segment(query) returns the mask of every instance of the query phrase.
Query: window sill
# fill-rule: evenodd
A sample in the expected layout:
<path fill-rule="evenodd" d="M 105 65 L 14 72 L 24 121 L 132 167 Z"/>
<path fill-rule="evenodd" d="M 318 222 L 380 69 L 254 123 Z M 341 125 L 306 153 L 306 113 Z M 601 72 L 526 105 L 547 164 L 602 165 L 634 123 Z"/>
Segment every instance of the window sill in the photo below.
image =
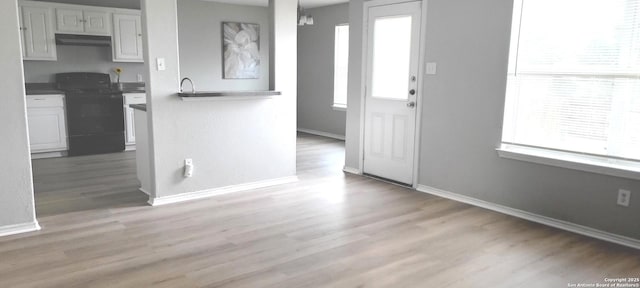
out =
<path fill-rule="evenodd" d="M 583 171 L 601 174 L 618 177 L 640 180 L 640 163 L 633 161 L 614 159 L 603 157 L 566 152 L 557 151 L 539 148 L 526 147 L 515 145 L 503 144 L 496 149 L 500 157 L 505 158 L 553 166 Z"/>
<path fill-rule="evenodd" d="M 333 106 L 332 104 L 332 109 L 336 111 L 345 111 L 347 110 L 347 106 L 345 105 L 340 105 L 334 104 Z"/>

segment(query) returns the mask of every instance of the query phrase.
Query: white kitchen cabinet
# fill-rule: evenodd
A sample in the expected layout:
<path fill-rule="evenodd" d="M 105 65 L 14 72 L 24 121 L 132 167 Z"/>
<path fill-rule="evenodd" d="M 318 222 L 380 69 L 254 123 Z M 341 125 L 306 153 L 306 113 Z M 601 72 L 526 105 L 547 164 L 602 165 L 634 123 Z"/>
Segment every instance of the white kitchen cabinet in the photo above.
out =
<path fill-rule="evenodd" d="M 73 33 L 78 32 L 84 32 L 83 13 L 81 9 L 74 9 L 56 8 L 56 31 L 61 32 Z"/>
<path fill-rule="evenodd" d="M 111 13 L 105 9 L 93 9 L 75 8 L 67 6 L 56 8 L 56 32 L 59 33 L 78 34 L 99 35 L 111 35 L 111 23 L 110 19 Z"/>
<path fill-rule="evenodd" d="M 142 33 L 141 22 L 141 18 L 140 14 L 123 14 L 113 13 L 113 62 L 143 62 Z"/>
<path fill-rule="evenodd" d="M 85 23 L 85 32 L 90 34 L 103 35 L 111 35 L 111 23 L 110 19 L 111 17 L 111 13 L 106 11 L 90 10 L 84 10 Z"/>
<path fill-rule="evenodd" d="M 64 100 L 64 95 L 59 95 L 27 95 L 27 112 L 29 135 L 30 145 L 32 153 L 37 153 L 63 151 L 68 150 L 68 143 L 66 127 Z"/>
<path fill-rule="evenodd" d="M 134 109 L 130 108 L 129 105 L 134 104 L 146 104 L 146 93 L 125 93 L 124 96 L 125 127 L 126 139 L 125 143 L 127 147 L 127 150 L 135 149 L 136 140 L 135 129 Z"/>
<path fill-rule="evenodd" d="M 53 28 L 53 9 L 51 8 L 35 4 L 33 5 L 20 5 L 21 38 L 23 45 L 23 60 L 38 60 L 57 61 L 57 56 L 55 38 Z"/>

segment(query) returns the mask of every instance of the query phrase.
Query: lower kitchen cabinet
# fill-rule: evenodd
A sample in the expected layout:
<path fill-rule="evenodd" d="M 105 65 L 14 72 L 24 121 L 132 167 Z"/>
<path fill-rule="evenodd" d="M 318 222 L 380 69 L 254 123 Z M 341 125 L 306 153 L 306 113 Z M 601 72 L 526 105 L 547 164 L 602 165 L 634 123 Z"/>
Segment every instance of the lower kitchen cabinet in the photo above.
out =
<path fill-rule="evenodd" d="M 31 153 L 60 152 L 68 150 L 68 143 L 66 127 L 66 120 L 64 102 L 64 95 L 27 95 L 27 111 L 29 135 Z"/>
<path fill-rule="evenodd" d="M 63 155 L 68 149 L 68 139 L 65 106 L 65 97 L 61 94 L 50 94 L 46 95 L 27 95 L 27 113 L 30 144 L 32 154 L 46 153 L 44 157 L 54 157 L 57 155 L 47 155 L 51 152 L 58 152 Z M 125 138 L 126 150 L 135 150 L 136 137 L 135 133 L 134 110 L 128 106 L 134 104 L 146 104 L 146 93 L 124 93 L 124 108 Z"/>
<path fill-rule="evenodd" d="M 135 130 L 134 109 L 130 108 L 129 105 L 134 104 L 146 104 L 146 93 L 123 93 L 124 99 L 124 104 L 125 126 L 125 135 L 127 150 L 131 150 L 135 149 Z"/>

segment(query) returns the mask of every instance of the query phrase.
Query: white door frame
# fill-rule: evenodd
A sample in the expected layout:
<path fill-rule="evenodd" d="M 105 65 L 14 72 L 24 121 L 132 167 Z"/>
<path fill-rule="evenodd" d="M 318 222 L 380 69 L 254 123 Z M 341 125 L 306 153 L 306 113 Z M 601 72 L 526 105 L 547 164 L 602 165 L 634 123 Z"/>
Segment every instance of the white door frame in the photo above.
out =
<path fill-rule="evenodd" d="M 373 0 L 369 1 L 364 1 L 362 25 L 363 29 L 363 44 L 362 63 L 360 84 L 361 88 L 359 140 L 359 172 L 364 171 L 364 151 L 365 117 L 366 113 L 365 110 L 367 87 L 366 88 L 367 62 L 367 56 L 369 51 L 368 42 L 368 28 L 369 9 L 370 7 L 420 1 L 421 3 L 421 15 L 419 47 L 418 72 L 418 83 L 416 99 L 416 109 L 414 143 L 413 176 L 413 183 L 409 183 L 413 188 L 417 188 L 418 184 L 419 168 L 421 130 L 422 110 L 422 104 L 424 92 L 424 75 L 426 51 L 427 6 L 428 0 Z"/>

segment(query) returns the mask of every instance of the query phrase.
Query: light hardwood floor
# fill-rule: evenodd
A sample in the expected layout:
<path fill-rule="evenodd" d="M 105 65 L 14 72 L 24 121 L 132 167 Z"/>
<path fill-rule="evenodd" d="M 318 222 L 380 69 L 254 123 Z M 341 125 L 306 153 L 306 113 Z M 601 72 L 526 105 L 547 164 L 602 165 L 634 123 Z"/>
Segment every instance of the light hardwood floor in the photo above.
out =
<path fill-rule="evenodd" d="M 40 160 L 33 161 L 38 218 L 43 227 L 42 231 L 0 238 L 0 287 L 518 287 L 566 287 L 570 283 L 603 282 L 605 277 L 640 277 L 640 255 L 639 251 L 596 240 L 366 178 L 341 173 L 344 151 L 343 142 L 301 134 L 298 143 L 298 160 L 299 182 L 160 207 L 145 206 L 146 196 L 136 189 L 134 153 Z"/>

